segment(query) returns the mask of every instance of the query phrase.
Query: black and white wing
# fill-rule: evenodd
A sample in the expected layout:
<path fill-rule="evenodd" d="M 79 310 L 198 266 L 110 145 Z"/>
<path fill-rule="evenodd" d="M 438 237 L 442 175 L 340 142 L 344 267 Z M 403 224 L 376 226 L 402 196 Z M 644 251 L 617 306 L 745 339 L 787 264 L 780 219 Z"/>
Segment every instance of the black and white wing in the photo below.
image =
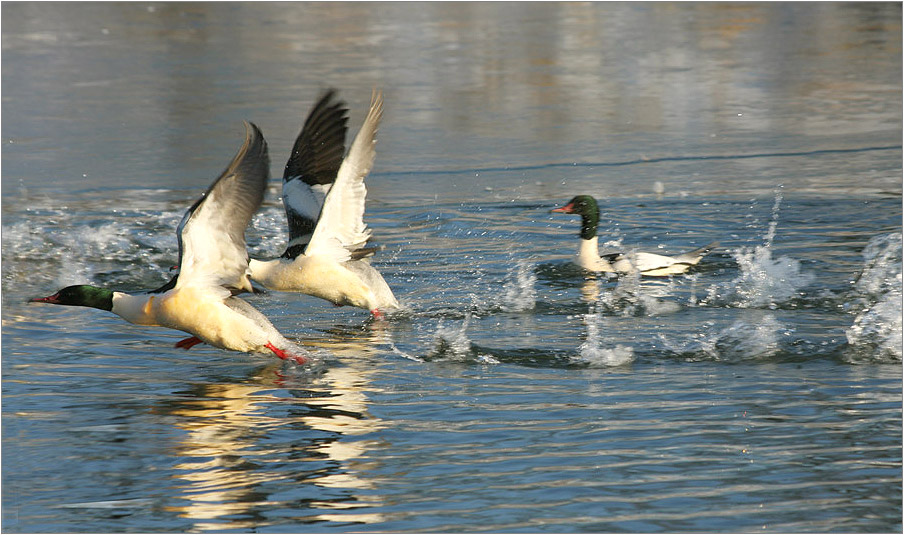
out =
<path fill-rule="evenodd" d="M 355 252 L 362 248 L 371 235 L 363 220 L 365 208 L 366 194 L 365 178 L 372 168 L 375 156 L 376 135 L 383 112 L 383 101 L 381 93 L 375 91 L 369 112 L 348 153 L 341 165 L 335 181 L 326 197 L 317 224 L 306 251 L 306 255 L 328 255 L 338 262 L 350 260 Z"/>
<path fill-rule="evenodd" d="M 269 160 L 267 144 L 259 128 L 252 123 L 245 122 L 246 133 L 244 143 L 227 168 L 202 196 L 189 208 L 179 225 L 177 232 L 179 242 L 180 264 L 177 286 L 198 285 L 219 286 L 232 290 L 252 291 L 248 273 L 248 258 L 244 233 L 252 217 L 261 205 L 269 177 Z"/>
<path fill-rule="evenodd" d="M 283 200 L 289 226 L 289 242 L 283 257 L 291 259 L 303 253 L 316 226 L 325 198 L 336 178 L 343 160 L 348 117 L 344 102 L 336 100 L 336 89 L 330 89 L 322 95 L 309 114 L 297 139 L 284 171 Z"/>

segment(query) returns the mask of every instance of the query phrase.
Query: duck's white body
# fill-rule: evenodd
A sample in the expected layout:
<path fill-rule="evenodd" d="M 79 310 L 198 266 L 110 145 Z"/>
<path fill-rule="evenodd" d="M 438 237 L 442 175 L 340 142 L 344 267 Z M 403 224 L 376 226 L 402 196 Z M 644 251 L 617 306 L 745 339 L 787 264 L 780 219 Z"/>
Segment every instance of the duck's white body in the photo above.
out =
<path fill-rule="evenodd" d="M 205 287 L 188 286 L 172 289 L 160 294 L 130 294 L 114 291 L 112 312 L 132 323 L 140 325 L 168 327 L 190 333 L 198 340 L 215 347 L 253 353 L 276 353 L 275 348 L 297 361 L 305 351 L 283 337 L 265 316 L 245 301 L 229 295 L 229 291 L 217 292 Z M 189 339 L 182 342 L 180 347 L 191 346 L 198 342 Z"/>
<path fill-rule="evenodd" d="M 582 239 L 574 263 L 588 271 L 625 274 L 633 274 L 638 272 L 645 276 L 667 276 L 683 274 L 692 266 L 697 264 L 716 244 L 714 243 L 702 248 L 678 255 L 673 257 L 644 252 L 624 253 L 618 253 L 601 257 L 598 251 L 598 236 L 588 239 Z"/>
<path fill-rule="evenodd" d="M 283 199 L 289 223 L 290 239 L 286 253 L 279 258 L 268 260 L 251 259 L 249 266 L 251 278 L 270 290 L 302 293 L 324 299 L 338 306 L 348 305 L 366 309 L 378 316 L 382 310 L 397 309 L 399 305 L 388 285 L 378 271 L 370 265 L 368 257 L 374 252 L 363 248 L 371 234 L 363 220 L 366 192 L 364 180 L 372 167 L 375 155 L 376 134 L 382 114 L 382 94 L 375 94 L 367 117 L 344 160 L 345 111 L 341 103 L 331 104 L 334 91 L 329 91 L 315 106 L 300 133 L 286 168 L 283 189 Z"/>
<path fill-rule="evenodd" d="M 399 305 L 385 281 L 376 269 L 369 265 L 366 260 L 355 260 L 344 262 L 336 262 L 331 256 L 302 254 L 294 259 L 281 258 L 265 261 L 251 259 L 250 264 L 253 279 L 268 288 L 276 291 L 299 292 L 329 301 L 338 306 L 352 306 L 372 310 L 398 309 Z"/>

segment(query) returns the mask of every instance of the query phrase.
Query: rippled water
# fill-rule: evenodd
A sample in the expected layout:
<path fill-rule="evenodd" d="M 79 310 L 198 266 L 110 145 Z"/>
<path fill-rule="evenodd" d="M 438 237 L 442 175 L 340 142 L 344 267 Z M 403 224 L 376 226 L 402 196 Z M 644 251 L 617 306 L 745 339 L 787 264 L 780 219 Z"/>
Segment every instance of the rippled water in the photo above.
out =
<path fill-rule="evenodd" d="M 2 253 L 3 345 L 3 530 L 13 532 L 238 531 L 777 532 L 895 532 L 901 530 L 902 272 L 900 5 L 548 4 L 324 4 L 65 4 L 49 12 L 35 4 L 4 4 Z M 304 296 L 275 293 L 248 297 L 288 336 L 323 356 L 323 365 L 310 372 L 267 358 L 197 346 L 188 352 L 172 347 L 182 333 L 134 326 L 101 311 L 24 304 L 26 299 L 81 281 L 132 291 L 161 285 L 176 257 L 175 228 L 185 209 L 228 162 L 241 140 L 240 118 L 257 121 L 270 142 L 275 176 L 318 89 L 338 85 L 357 129 L 374 85 L 384 88 L 388 105 L 369 188 L 367 220 L 383 250 L 375 261 L 405 308 L 385 322 Z M 664 280 L 588 278 L 567 261 L 577 248 L 578 220 L 548 211 L 578 193 L 594 194 L 602 203 L 601 249 L 680 252 L 717 240 L 722 245 L 687 276 Z M 277 256 L 286 244 L 277 181 L 247 235 L 252 256 Z"/>

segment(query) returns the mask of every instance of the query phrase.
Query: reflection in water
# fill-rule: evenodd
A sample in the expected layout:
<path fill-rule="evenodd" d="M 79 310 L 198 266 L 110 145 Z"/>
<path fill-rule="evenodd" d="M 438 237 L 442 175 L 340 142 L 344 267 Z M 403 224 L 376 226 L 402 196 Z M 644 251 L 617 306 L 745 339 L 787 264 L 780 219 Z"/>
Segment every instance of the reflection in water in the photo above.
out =
<path fill-rule="evenodd" d="M 189 432 L 175 454 L 186 460 L 176 466 L 181 472 L 178 477 L 188 482 L 186 495 L 188 505 L 174 509 L 184 517 L 197 521 L 195 528 L 200 530 L 215 529 L 218 525 L 201 522 L 248 511 L 254 500 L 254 486 L 280 476 L 276 473 L 258 469 L 250 472 L 248 458 L 257 438 L 277 423 L 259 410 L 258 404 L 266 400 L 266 396 L 257 396 L 260 386 L 243 384 L 206 384 L 197 386 L 191 398 L 180 403 L 169 411 L 171 415 L 185 418 L 175 425 Z M 230 527 L 245 528 L 257 524 L 260 519 L 251 519 L 244 521 L 233 521 Z"/>
<path fill-rule="evenodd" d="M 584 301 L 591 304 L 595 303 L 599 300 L 600 292 L 600 284 L 598 279 L 594 277 L 586 277 L 581 286 L 581 296 Z"/>
<path fill-rule="evenodd" d="M 314 401 L 320 409 L 301 419 L 305 424 L 313 429 L 337 433 L 344 440 L 324 441 L 318 444 L 314 450 L 340 465 L 341 469 L 320 475 L 309 480 L 316 485 L 328 488 L 366 490 L 375 489 L 373 479 L 361 477 L 361 473 L 369 468 L 371 464 L 363 459 L 370 448 L 375 444 L 375 440 L 354 440 L 349 437 L 363 436 L 381 429 L 385 426 L 380 420 L 367 414 L 368 400 L 365 390 L 374 391 L 374 387 L 370 385 L 370 378 L 375 371 L 373 367 L 366 364 L 359 367 L 330 367 L 322 377 L 329 389 L 328 395 Z M 358 331 L 359 338 L 328 336 L 321 340 L 306 340 L 307 345 L 319 346 L 328 349 L 338 356 L 359 357 L 374 351 L 375 345 L 388 343 L 390 336 L 386 323 L 381 321 L 372 322 L 368 331 Z M 350 492 L 351 499 L 343 501 L 314 501 L 309 505 L 318 509 L 358 509 L 379 506 L 378 495 L 371 493 L 366 495 Z M 384 519 L 381 513 L 320 513 L 315 518 L 324 521 L 375 523 Z"/>
<path fill-rule="evenodd" d="M 375 442 L 362 437 L 383 428 L 381 421 L 369 415 L 367 391 L 373 367 L 330 365 L 314 378 L 286 375 L 281 362 L 260 368 L 244 383 L 199 383 L 179 401 L 167 403 L 160 411 L 176 418 L 175 426 L 188 432 L 173 454 L 181 459 L 176 477 L 185 482 L 181 492 L 187 504 L 169 509 L 194 522 L 194 530 L 248 529 L 268 524 L 264 511 L 288 509 L 304 523 L 321 521 L 374 522 L 383 520 L 380 514 L 316 513 L 323 509 L 358 509 L 376 505 L 374 495 L 354 492 L 374 488 L 374 482 L 361 475 L 370 465 L 362 459 Z M 360 354 L 369 342 L 336 343 L 322 343 L 335 353 Z M 340 491 L 332 493 L 304 491 L 308 485 Z M 276 494 L 290 497 L 274 501 Z M 287 462 L 298 466 L 287 469 Z"/>

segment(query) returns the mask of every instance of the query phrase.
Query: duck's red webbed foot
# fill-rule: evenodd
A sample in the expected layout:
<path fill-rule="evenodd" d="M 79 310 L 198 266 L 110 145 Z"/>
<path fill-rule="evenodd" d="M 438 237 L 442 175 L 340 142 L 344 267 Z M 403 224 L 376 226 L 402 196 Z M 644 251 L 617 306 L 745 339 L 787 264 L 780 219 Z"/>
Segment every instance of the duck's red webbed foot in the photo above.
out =
<path fill-rule="evenodd" d="M 203 342 L 202 340 L 193 336 L 179 341 L 175 345 L 176 348 L 182 348 L 188 351 L 192 347 Z"/>
<path fill-rule="evenodd" d="M 278 357 L 283 360 L 290 360 L 298 364 L 305 364 L 307 360 L 303 357 L 299 355 L 293 355 L 276 347 L 269 341 L 265 346 L 269 349 Z"/>

